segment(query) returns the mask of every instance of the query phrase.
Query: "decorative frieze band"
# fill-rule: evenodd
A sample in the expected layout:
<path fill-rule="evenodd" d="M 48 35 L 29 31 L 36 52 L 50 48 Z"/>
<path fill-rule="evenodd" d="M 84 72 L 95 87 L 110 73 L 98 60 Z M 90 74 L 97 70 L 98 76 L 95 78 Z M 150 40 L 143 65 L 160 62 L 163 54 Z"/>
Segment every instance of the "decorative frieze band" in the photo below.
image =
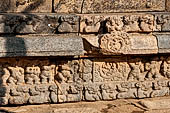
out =
<path fill-rule="evenodd" d="M 1 77 L 0 84 L 1 82 L 0 93 L 0 105 L 13 104 L 26 104 L 49 103 L 76 102 L 83 101 L 110 100 L 122 98 L 138 98 L 155 97 L 169 95 L 170 87 L 170 75 L 169 77 L 170 58 L 167 56 L 154 57 L 148 56 L 149 57 L 122 57 L 104 58 L 106 59 L 101 58 L 72 60 L 68 59 L 58 59 L 54 58 L 50 59 L 22 59 L 18 60 L 13 58 L 14 59 L 1 59 L 0 73 Z"/>

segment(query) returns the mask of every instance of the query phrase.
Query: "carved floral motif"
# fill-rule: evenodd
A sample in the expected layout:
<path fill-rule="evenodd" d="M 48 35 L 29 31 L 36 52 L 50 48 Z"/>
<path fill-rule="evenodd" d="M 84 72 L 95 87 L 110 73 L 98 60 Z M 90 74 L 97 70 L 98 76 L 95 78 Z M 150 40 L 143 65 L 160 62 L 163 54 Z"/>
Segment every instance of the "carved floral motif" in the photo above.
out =
<path fill-rule="evenodd" d="M 100 48 L 103 50 L 100 50 L 104 53 L 110 53 L 115 54 L 113 53 L 117 54 L 126 53 L 129 49 L 130 51 L 130 42 L 128 34 L 124 32 L 116 32 L 112 34 L 107 34 L 103 35 L 100 39 Z"/>

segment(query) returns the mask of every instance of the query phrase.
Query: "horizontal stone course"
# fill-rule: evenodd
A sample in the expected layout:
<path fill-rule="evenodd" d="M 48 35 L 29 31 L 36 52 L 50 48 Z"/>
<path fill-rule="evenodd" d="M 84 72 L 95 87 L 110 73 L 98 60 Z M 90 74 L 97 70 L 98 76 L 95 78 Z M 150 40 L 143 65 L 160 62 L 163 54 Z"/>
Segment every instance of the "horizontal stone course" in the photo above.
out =
<path fill-rule="evenodd" d="M 157 1 L 158 0 L 149 0 L 151 1 L 146 0 L 140 1 L 142 0 L 116 0 L 112 1 L 106 0 L 54 0 L 54 8 L 55 12 L 70 13 L 106 13 L 121 12 L 146 11 L 165 11 L 165 0 L 161 0 Z"/>
<path fill-rule="evenodd" d="M 124 12 L 141 11 L 164 11 L 165 9 L 165 0 L 148 0 L 150 1 L 146 0 L 117 0 L 111 1 L 113 0 L 85 0 L 83 5 L 82 12 L 85 13 L 103 13 L 120 12 Z"/>
<path fill-rule="evenodd" d="M 20 14 L 10 13 L 8 14 L 0 14 L 0 33 L 11 34 L 51 34 L 70 33 L 78 33 L 79 29 L 79 17 L 75 15 L 53 14 L 40 14 L 42 13 L 37 14 L 33 13 L 26 14 Z"/>
<path fill-rule="evenodd" d="M 1 67 L 0 68 L 1 75 L 0 84 L 1 84 L 0 91 L 0 105 L 15 104 L 28 104 L 51 103 L 78 102 L 83 101 L 111 100 L 117 99 L 128 98 L 143 98 L 156 97 L 170 95 L 170 75 L 169 77 L 170 57 L 168 56 L 162 56 L 158 57 L 154 56 L 134 57 L 119 56 L 121 57 L 103 58 L 84 59 L 52 58 L 43 58 L 39 59 L 37 58 L 20 58 L 20 60 L 9 58 L 5 58 L 0 60 Z"/>
<path fill-rule="evenodd" d="M 46 36 L 48 35 L 43 36 L 39 36 L 33 35 L 35 36 L 28 35 L 23 37 L 24 36 L 4 37 L 0 37 L 0 46 L 1 44 L 0 51 L 0 56 L 3 57 L 7 57 L 26 56 L 70 56 L 83 55 L 83 51 L 84 47 L 83 46 L 83 42 L 81 38 L 77 36 L 71 36 L 67 37 L 61 36 Z"/>

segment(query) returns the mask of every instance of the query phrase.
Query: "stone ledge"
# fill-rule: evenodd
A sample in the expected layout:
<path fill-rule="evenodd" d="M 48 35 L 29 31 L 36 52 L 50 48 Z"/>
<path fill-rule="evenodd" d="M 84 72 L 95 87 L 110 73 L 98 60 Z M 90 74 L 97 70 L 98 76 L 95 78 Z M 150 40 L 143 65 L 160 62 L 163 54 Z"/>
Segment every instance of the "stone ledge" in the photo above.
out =
<path fill-rule="evenodd" d="M 7 13 L 9 14 L 2 13 L 4 14 L 0 14 L 0 33 L 3 34 L 24 34 L 52 34 L 71 33 L 78 33 L 79 29 L 79 16 L 78 16 L 71 14 L 64 14 L 40 13 L 31 13 L 27 14 L 21 13 L 18 14 L 14 13 Z"/>
<path fill-rule="evenodd" d="M 170 53 L 170 34 L 156 34 L 155 36 L 157 37 L 158 43 L 159 53 Z"/>
<path fill-rule="evenodd" d="M 0 51 L 0 57 L 7 57 L 26 56 L 72 56 L 83 55 L 83 49 L 84 51 L 83 43 L 82 39 L 80 37 L 76 36 L 67 36 L 69 37 L 63 36 L 28 36 L 30 35 L 22 37 L 23 36 L 7 37 L 0 37 L 0 46 L 1 44 Z"/>

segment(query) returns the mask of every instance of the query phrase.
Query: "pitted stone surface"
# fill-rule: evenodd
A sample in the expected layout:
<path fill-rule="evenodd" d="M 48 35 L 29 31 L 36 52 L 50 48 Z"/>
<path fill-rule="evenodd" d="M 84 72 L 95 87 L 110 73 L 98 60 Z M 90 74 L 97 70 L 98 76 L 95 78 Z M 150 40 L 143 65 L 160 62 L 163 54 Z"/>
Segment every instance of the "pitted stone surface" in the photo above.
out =
<path fill-rule="evenodd" d="M 63 37 L 65 36 L 46 36 L 48 35 L 42 36 L 28 36 L 30 35 L 22 37 L 23 36 L 7 37 L 0 37 L 0 46 L 1 44 L 0 51 L 0 55 L 1 57 L 5 57 L 24 56 L 69 56 L 82 55 L 83 53 L 83 43 L 81 38 L 77 36 Z"/>
<path fill-rule="evenodd" d="M 75 15 L 57 14 L 40 14 L 31 13 L 27 14 L 27 13 L 20 14 L 16 14 L 12 13 L 13 14 L 0 14 L 0 33 L 5 33 L 10 34 L 8 33 L 15 34 L 51 34 L 70 33 L 78 33 L 79 29 L 79 17 Z"/>
<path fill-rule="evenodd" d="M 54 11 L 58 13 L 81 13 L 82 8 L 83 4 L 83 0 L 54 0 Z"/>
<path fill-rule="evenodd" d="M 1 0 L 0 3 L 0 12 L 51 12 L 52 10 L 52 0 Z"/>
<path fill-rule="evenodd" d="M 170 53 L 170 34 L 156 34 L 156 35 L 158 42 L 159 53 Z"/>
<path fill-rule="evenodd" d="M 51 103 L 57 103 L 74 102 L 87 101 L 110 100 L 129 98 L 147 98 L 165 96 L 169 95 L 170 89 L 170 77 L 169 72 L 170 62 L 169 64 L 170 59 L 168 56 L 152 57 L 151 56 L 145 57 L 123 57 L 119 57 L 105 58 L 81 59 L 77 59 L 47 58 L 38 59 L 34 58 L 20 58 L 20 60 L 16 60 L 15 58 L 5 58 L 0 60 L 1 67 L 0 68 L 1 81 L 0 83 L 2 87 L 0 87 L 1 94 L 0 95 L 0 105 L 15 104 L 28 104 Z"/>
<path fill-rule="evenodd" d="M 118 12 L 122 12 L 139 11 L 164 11 L 165 9 L 165 0 L 148 0 L 150 1 L 146 0 L 117 0 L 111 1 L 113 0 L 85 0 L 83 5 L 83 9 L 82 12 L 85 13 L 105 13 Z"/>

